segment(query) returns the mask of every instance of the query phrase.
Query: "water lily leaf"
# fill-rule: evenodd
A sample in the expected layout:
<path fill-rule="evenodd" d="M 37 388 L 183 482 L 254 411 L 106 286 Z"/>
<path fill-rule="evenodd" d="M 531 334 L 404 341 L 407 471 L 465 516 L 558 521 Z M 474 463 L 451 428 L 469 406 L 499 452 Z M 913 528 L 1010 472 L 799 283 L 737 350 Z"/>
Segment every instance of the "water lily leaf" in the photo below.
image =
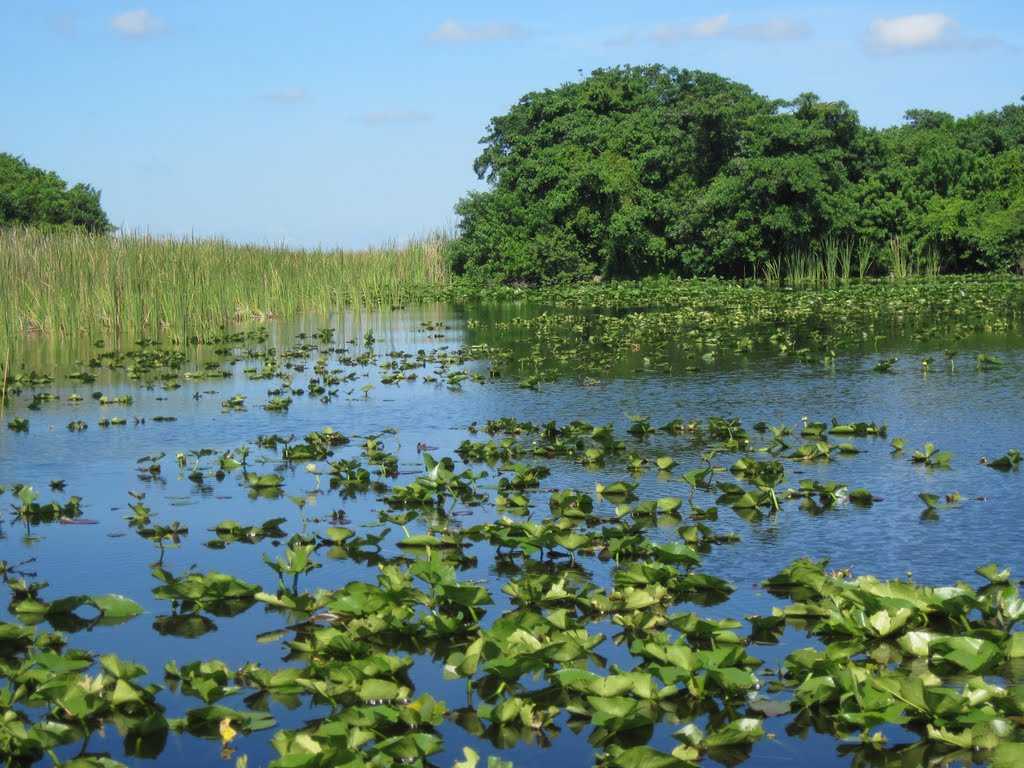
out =
<path fill-rule="evenodd" d="M 848 495 L 851 502 L 864 506 L 868 506 L 872 505 L 874 501 L 874 497 L 872 493 L 866 489 L 862 488 L 856 488 L 850 490 Z"/>
<path fill-rule="evenodd" d="M 624 750 L 613 758 L 611 764 L 615 768 L 682 768 L 687 765 L 687 761 L 672 754 L 666 754 L 648 746 L 636 746 Z"/>
<path fill-rule="evenodd" d="M 427 534 L 409 536 L 396 542 L 397 546 L 405 548 L 444 548 L 457 546 L 456 542 L 450 539 L 436 537 Z"/>
<path fill-rule="evenodd" d="M 211 705 L 193 709 L 188 711 L 184 723 L 180 723 L 186 730 L 197 735 L 219 738 L 219 724 L 228 718 L 233 727 L 245 733 L 267 729 L 273 727 L 276 723 L 275 719 L 267 713 L 250 711 L 241 711 L 220 705 Z"/>
<path fill-rule="evenodd" d="M 903 651 L 911 655 L 923 658 L 928 658 L 930 651 L 930 645 L 933 639 L 937 637 L 935 633 L 924 631 L 912 631 L 904 634 L 898 640 L 898 644 Z"/>
<path fill-rule="evenodd" d="M 362 682 L 358 692 L 359 698 L 363 701 L 390 701 L 408 696 L 409 689 L 392 681 L 378 678 L 368 678 Z"/>
<path fill-rule="evenodd" d="M 1001 657 L 1000 649 L 992 642 L 981 638 L 958 636 L 945 636 L 932 641 L 930 648 L 934 660 L 948 662 L 969 672 L 974 673 L 990 666 Z"/>
<path fill-rule="evenodd" d="M 567 550 L 573 552 L 590 543 L 590 537 L 576 532 L 568 532 L 570 533 L 557 534 L 553 537 L 555 542 Z"/>
<path fill-rule="evenodd" d="M 123 679 L 118 679 L 111 695 L 111 702 L 115 707 L 119 707 L 129 704 L 144 704 L 144 700 L 140 691 Z"/>
<path fill-rule="evenodd" d="M 971 749 L 973 740 L 971 732 L 967 730 L 956 732 L 946 728 L 938 727 L 928 723 L 926 729 L 928 738 L 933 741 L 938 741 L 956 747 L 963 749 Z"/>
<path fill-rule="evenodd" d="M 903 627 L 913 614 L 912 609 L 903 607 L 895 610 L 887 609 L 880 610 L 868 617 L 868 623 L 878 637 L 887 637 Z"/>
<path fill-rule="evenodd" d="M 1007 471 L 1020 467 L 1022 456 L 1021 451 L 1016 449 L 1012 449 L 1006 454 L 986 463 L 991 468 L 1002 471 Z"/>
<path fill-rule="evenodd" d="M 732 746 L 754 743 L 764 737 L 765 733 L 761 720 L 754 718 L 743 718 L 729 722 L 725 727 L 708 733 L 704 740 L 704 745 L 709 748 Z"/>
<path fill-rule="evenodd" d="M 154 630 L 163 635 L 187 638 L 195 638 L 216 630 L 217 626 L 210 618 L 197 613 L 190 613 L 156 617 L 153 623 Z"/>
<path fill-rule="evenodd" d="M 442 744 L 441 738 L 435 734 L 422 732 L 416 732 L 410 734 L 388 738 L 377 742 L 376 747 L 379 751 L 401 762 L 406 763 L 412 762 L 440 751 Z"/>
<path fill-rule="evenodd" d="M 990 563 L 976 569 L 976 573 L 983 577 L 993 584 L 1004 584 L 1010 582 L 1010 569 L 1004 569 L 1000 570 L 997 565 Z"/>
<path fill-rule="evenodd" d="M 246 482 L 250 487 L 258 489 L 271 488 L 277 488 L 284 485 L 284 478 L 276 474 L 267 474 L 245 473 L 244 478 Z"/>
<path fill-rule="evenodd" d="M 617 697 L 633 689 L 634 684 L 633 680 L 627 675 L 610 675 L 605 677 L 597 676 L 591 682 L 589 688 L 594 695 L 604 698 Z"/>
<path fill-rule="evenodd" d="M 791 702 L 783 700 L 758 698 L 748 703 L 748 708 L 754 712 L 767 717 L 781 716 L 790 712 L 792 707 Z"/>
<path fill-rule="evenodd" d="M 694 764 L 700 759 L 700 751 L 695 747 L 687 745 L 680 745 L 671 751 L 671 755 L 685 764 L 690 765 Z"/>
<path fill-rule="evenodd" d="M 1011 635 L 1006 647 L 1006 656 L 1010 659 L 1017 659 L 1024 658 L 1024 632 L 1016 632 Z"/>
<path fill-rule="evenodd" d="M 668 514 L 675 513 L 680 507 L 682 503 L 681 499 L 673 497 L 664 497 L 657 500 L 657 510 L 662 513 Z"/>
<path fill-rule="evenodd" d="M 758 683 L 756 676 L 748 670 L 735 667 L 725 667 L 717 669 L 708 669 L 707 674 L 707 679 L 721 689 L 732 692 L 749 690 L 755 687 Z"/>
<path fill-rule="evenodd" d="M 100 663 L 104 670 L 113 677 L 123 679 L 133 679 L 146 674 L 147 670 L 141 665 L 128 661 L 123 660 L 113 654 L 108 654 L 100 657 Z"/>
<path fill-rule="evenodd" d="M 622 718 L 634 712 L 639 704 L 635 699 L 620 696 L 612 697 L 588 696 L 587 700 L 590 705 L 594 715 L 595 724 L 600 724 L 597 719 Z"/>
<path fill-rule="evenodd" d="M 1024 764 L 1024 742 L 1011 742 L 1005 741 L 1001 743 L 992 751 L 990 764 L 991 768 L 1018 768 Z"/>
<path fill-rule="evenodd" d="M 652 554 L 657 560 L 661 562 L 678 564 L 682 563 L 693 565 L 700 562 L 700 555 L 692 548 L 680 542 L 669 542 L 671 543 L 656 545 L 653 549 Z"/>
<path fill-rule="evenodd" d="M 126 619 L 142 614 L 142 608 L 134 601 L 121 595 L 111 594 L 110 595 L 92 596 L 89 601 L 106 617 L 113 619 Z"/>

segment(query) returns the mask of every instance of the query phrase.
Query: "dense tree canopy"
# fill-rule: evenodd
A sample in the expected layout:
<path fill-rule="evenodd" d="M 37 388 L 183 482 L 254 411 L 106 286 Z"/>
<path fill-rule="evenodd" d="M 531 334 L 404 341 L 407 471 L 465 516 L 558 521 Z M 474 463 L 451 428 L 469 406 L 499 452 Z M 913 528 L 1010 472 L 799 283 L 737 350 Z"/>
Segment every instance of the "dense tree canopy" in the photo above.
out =
<path fill-rule="evenodd" d="M 39 226 L 65 226 L 80 227 L 93 232 L 105 232 L 113 229 L 100 204 L 100 192 L 87 184 L 77 184 L 71 187 L 55 173 L 46 171 L 32 166 L 23 159 L 0 152 L 0 225 L 19 224 Z"/>
<path fill-rule="evenodd" d="M 474 170 L 491 188 L 469 194 L 458 203 L 461 236 L 450 249 L 455 271 L 509 281 L 546 282 L 592 276 L 631 277 L 662 273 L 748 275 L 794 252 L 811 252 L 826 240 L 876 252 L 879 264 L 894 237 L 917 255 L 928 253 L 948 270 L 1006 269 L 1024 261 L 1024 107 L 1018 105 L 961 119 L 925 109 L 910 110 L 903 125 L 879 131 L 861 126 L 857 113 L 844 102 L 825 102 L 809 92 L 791 101 L 771 100 L 738 83 L 710 73 L 652 66 L 599 69 L 583 80 L 525 96 L 506 114 L 492 119 Z"/>

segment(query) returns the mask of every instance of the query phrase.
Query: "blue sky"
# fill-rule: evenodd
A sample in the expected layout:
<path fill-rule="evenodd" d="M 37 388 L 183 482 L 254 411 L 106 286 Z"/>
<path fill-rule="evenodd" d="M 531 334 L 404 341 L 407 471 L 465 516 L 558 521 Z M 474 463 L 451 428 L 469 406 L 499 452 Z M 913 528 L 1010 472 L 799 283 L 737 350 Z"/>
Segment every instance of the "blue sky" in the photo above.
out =
<path fill-rule="evenodd" d="M 377 2 L 178 0 L 119 2 L 104 0 L 4 0 L 0 6 L 0 61 L 4 94 L 0 147 L 74 181 L 87 181 L 103 190 L 103 204 L 115 225 L 160 234 L 216 235 L 244 241 L 355 247 L 403 239 L 454 223 L 453 204 L 468 189 L 480 186 L 470 168 L 488 121 L 527 91 L 558 85 L 602 65 L 658 63 L 713 71 L 748 84 L 771 97 L 791 97 L 806 90 L 851 103 L 868 125 L 893 125 L 909 107 L 928 107 L 961 115 L 1018 101 L 1024 93 L 1024 11 L 1017 0 L 982 2 L 587 2 Z"/>

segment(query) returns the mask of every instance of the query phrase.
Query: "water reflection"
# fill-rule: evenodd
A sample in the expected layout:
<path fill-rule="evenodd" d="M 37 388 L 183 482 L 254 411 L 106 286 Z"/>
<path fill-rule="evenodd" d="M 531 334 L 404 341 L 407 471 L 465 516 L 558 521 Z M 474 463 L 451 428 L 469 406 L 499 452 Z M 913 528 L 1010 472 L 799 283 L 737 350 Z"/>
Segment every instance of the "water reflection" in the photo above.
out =
<path fill-rule="evenodd" d="M 352 313 L 269 323 L 266 345 L 281 352 L 300 342 L 312 353 L 284 359 L 286 373 L 304 389 L 283 412 L 265 409 L 280 381 L 248 378 L 244 370 L 266 365 L 266 358 L 241 352 L 229 366 L 211 345 L 189 347 L 183 370 L 197 376 L 133 379 L 131 369 L 87 369 L 97 350 L 127 350 L 130 344 L 82 339 L 28 347 L 23 371 L 92 371 L 96 377 L 26 386 L 4 418 L 28 417 L 28 432 L 0 431 L 0 484 L 25 483 L 41 490 L 39 516 L 4 521 L 0 558 L 48 581 L 47 596 L 124 593 L 142 605 L 148 616 L 114 627 L 74 613 L 49 623 L 73 634 L 73 647 L 125 656 L 145 665 L 158 683 L 166 661 L 220 658 L 232 669 L 252 661 L 277 669 L 288 655 L 280 642 L 289 618 L 249 599 L 199 606 L 154 594 L 153 558 L 169 573 L 221 571 L 273 592 L 277 579 L 261 558 L 280 556 L 280 537 L 265 527 L 276 519 L 289 534 L 324 524 L 353 527 L 363 543 L 322 550 L 322 567 L 302 576 L 304 589 L 336 589 L 355 579 L 375 584 L 379 564 L 417 560 L 375 527 L 382 504 L 364 480 L 341 470 L 326 477 L 305 471 L 304 463 L 270 462 L 255 471 L 282 475 L 284 488 L 254 489 L 236 473 L 190 475 L 195 462 L 209 462 L 262 436 L 302 436 L 330 425 L 348 436 L 378 435 L 397 459 L 391 481 L 404 485 L 422 472 L 422 444 L 436 456 L 455 456 L 470 427 L 504 415 L 540 424 L 581 419 L 627 434 L 631 416 L 648 415 L 654 424 L 716 416 L 798 426 L 802 419 L 882 422 L 914 448 L 932 440 L 955 455 L 950 469 L 928 469 L 891 454 L 886 440 L 859 441 L 863 452 L 823 464 L 786 465 L 788 486 L 807 478 L 867 488 L 880 499 L 866 509 L 843 502 L 830 509 L 787 503 L 778 515 L 718 507 L 703 520 L 719 534 L 737 533 L 738 541 L 709 548 L 702 569 L 734 584 L 733 595 L 698 593 L 687 609 L 709 617 L 768 616 L 779 601 L 755 585 L 799 557 L 829 558 L 836 567 L 934 584 L 973 578 L 974 566 L 989 561 L 1024 569 L 1024 531 L 1019 524 L 1020 473 L 996 473 L 977 461 L 1020 445 L 1019 394 L 1024 390 L 1021 339 L 971 338 L 958 342 L 964 359 L 997 349 L 1005 365 L 988 371 L 968 365 L 924 369 L 912 363 L 943 348 L 944 340 L 889 336 L 849 349 L 829 363 L 723 351 L 709 359 L 681 342 L 622 350 L 600 347 L 584 367 L 573 351 L 598 330 L 592 317 L 571 321 L 563 341 L 548 348 L 517 320 L 550 310 L 530 306 L 432 307 L 383 313 Z M 444 680 L 440 667 L 446 650 L 411 642 L 413 688 L 446 699 L 456 712 L 440 729 L 446 742 L 436 764 L 452 764 L 465 744 L 525 765 L 584 764 L 592 761 L 594 729 L 564 715 L 537 729 L 487 724 L 477 715 L 478 701 L 464 705 L 465 682 Z M 894 728 L 890 746 L 840 744 L 819 724 L 804 716 L 772 719 L 771 729 L 780 739 L 710 756 L 722 764 L 907 765 L 938 759 L 933 747 Z M 481 543 L 467 547 L 458 563 L 461 578 L 496 585 L 552 574 L 610 585 L 615 561 L 585 554 L 524 562 Z M 690 494 L 680 474 L 705 464 L 701 447 L 658 433 L 629 447 L 652 456 L 669 453 L 680 465 L 667 473 L 648 471 L 634 477 L 641 501 Z M 109 733 L 93 738 L 88 750 L 159 758 L 160 764 L 221 765 L 217 744 L 172 735 L 153 743 Z M 589 466 L 554 458 L 543 487 L 584 490 L 628 476 L 620 466 Z M 128 535 L 129 491 L 142 494 L 160 525 L 180 522 L 189 532 L 160 546 Z M 266 707 L 282 727 L 295 728 L 324 712 L 290 697 L 227 700 L 233 706 Z M 753 651 L 769 661 L 811 641 L 766 620 L 755 627 L 758 640 L 781 643 Z M 482 377 L 452 380 L 418 353 L 448 353 L 473 345 L 480 350 L 457 368 Z M 305 391 L 323 346 L 325 358 L 354 377 L 328 392 Z M 955 493 L 964 501 L 923 521 L 918 493 Z M 382 381 L 397 370 L 354 361 L 368 350 L 368 333 L 378 360 L 413 364 L 417 377 Z M 265 734 L 253 734 L 234 745 L 257 766 L 274 757 Z M 663 724 L 633 734 L 637 742 L 671 750 L 673 727 Z M 595 665 L 635 664 L 625 648 L 608 640 Z M 495 519 L 492 505 L 458 508 L 463 526 Z M 496 588 L 487 621 L 515 608 L 515 597 Z M 679 523 L 667 518 L 650 527 L 657 542 L 677 541 Z M 873 371 L 876 362 L 895 353 L 910 363 L 888 375 Z M 706 723 L 720 713 L 679 711 L 672 718 Z M 100 404 L 92 393 L 132 397 L 132 405 Z M 161 699 L 178 715 L 191 704 L 167 692 Z M 97 423 L 116 411 L 129 423 L 103 430 Z M 694 501 L 706 509 L 716 506 L 716 494 L 697 490 Z M 495 467 L 481 484 L 490 498 L 497 492 Z M 525 520 L 547 516 L 547 500 L 538 500 Z M 337 460 L 359 456 L 356 445 L 338 451 Z M 600 514 L 613 516 L 616 505 L 598 499 Z M 97 524 L 80 526 L 56 522 L 85 517 Z M 622 630 L 610 625 L 590 627 L 613 637 Z M 56 396 L 28 407 L 41 390 Z M 51 480 L 63 480 L 66 490 L 47 490 Z M 68 431 L 71 421 L 86 422 L 85 431 Z M 535 374 L 537 391 L 519 385 Z M 222 369 L 225 377 L 200 377 Z"/>

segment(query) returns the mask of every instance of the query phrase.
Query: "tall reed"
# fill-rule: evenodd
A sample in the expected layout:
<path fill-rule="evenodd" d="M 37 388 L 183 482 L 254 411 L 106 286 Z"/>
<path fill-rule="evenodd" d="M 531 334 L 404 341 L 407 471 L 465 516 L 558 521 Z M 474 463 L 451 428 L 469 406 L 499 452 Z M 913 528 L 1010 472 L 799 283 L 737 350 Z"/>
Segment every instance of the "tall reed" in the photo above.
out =
<path fill-rule="evenodd" d="M 895 236 L 889 239 L 889 261 L 888 265 L 889 273 L 889 277 L 894 280 L 905 280 L 912 276 L 914 271 L 913 260 L 909 249 L 904 246 L 899 236 Z"/>
<path fill-rule="evenodd" d="M 933 248 L 929 247 L 920 256 L 919 261 L 918 274 L 923 277 L 937 277 L 940 273 L 940 258 L 938 252 Z"/>
<path fill-rule="evenodd" d="M 829 236 L 813 243 L 806 250 L 794 250 L 780 257 L 774 257 L 764 262 L 762 275 L 766 282 L 772 284 L 788 283 L 791 287 L 816 288 L 832 288 L 856 279 L 863 280 L 873 275 L 886 274 L 891 280 L 900 281 L 918 277 L 935 277 L 941 273 L 941 260 L 936 250 L 929 248 L 915 254 L 899 236 L 891 237 L 885 249 L 866 240 L 843 239 Z M 1021 258 L 1021 271 L 1024 272 L 1024 257 Z"/>
<path fill-rule="evenodd" d="M 8 385 L 8 380 L 10 369 L 10 363 L 11 351 L 9 346 L 5 349 L 4 356 L 4 362 L 2 370 L 2 376 L 0 376 L 0 416 L 2 416 L 6 408 Z"/>
<path fill-rule="evenodd" d="M 861 241 L 857 248 L 857 272 L 859 280 L 864 280 L 871 272 L 876 259 L 876 254 L 875 247 L 868 243 Z"/>
<path fill-rule="evenodd" d="M 761 266 L 762 278 L 768 285 L 779 286 L 782 284 L 782 278 L 783 270 L 782 259 L 777 257 L 765 260 Z"/>
<path fill-rule="evenodd" d="M 143 235 L 108 236 L 14 228 L 0 231 L 0 352 L 29 333 L 61 336 L 89 332 L 162 333 L 182 338 L 214 330 L 225 321 L 263 318 L 309 311 L 328 311 L 344 305 L 393 305 L 444 287 L 450 282 L 444 252 L 448 236 L 441 234 L 401 245 L 393 244 L 361 251 L 301 250 L 278 247 L 233 244 L 220 239 L 160 238 Z"/>

